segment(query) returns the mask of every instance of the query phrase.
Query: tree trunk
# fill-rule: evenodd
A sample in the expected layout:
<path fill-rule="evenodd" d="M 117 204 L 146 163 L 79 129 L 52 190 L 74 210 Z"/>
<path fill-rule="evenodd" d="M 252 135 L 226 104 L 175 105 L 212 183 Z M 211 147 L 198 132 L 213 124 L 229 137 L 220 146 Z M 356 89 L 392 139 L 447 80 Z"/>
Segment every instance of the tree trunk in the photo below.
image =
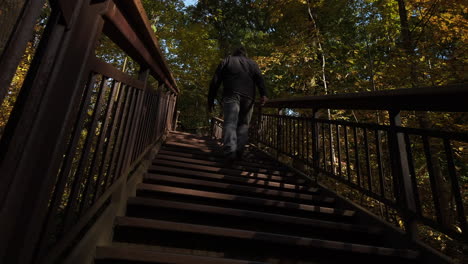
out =
<path fill-rule="evenodd" d="M 315 36 L 317 40 L 318 46 L 322 62 L 321 68 L 322 74 L 322 80 L 325 94 L 328 96 L 329 92 L 326 75 L 326 58 L 324 50 L 320 39 L 318 26 L 312 12 L 311 6 L 311 2 L 312 1 L 308 0 L 308 11 L 309 19 L 312 23 L 313 27 L 313 31 Z M 333 129 L 334 128 L 330 127 L 330 141 L 331 149 L 330 149 L 332 158 L 333 159 L 329 162 L 336 163 L 335 151 L 333 141 L 334 143 L 333 136 Z M 327 119 L 331 121 L 331 113 L 330 109 L 327 109 Z M 336 173 L 336 166 L 333 166 L 334 171 L 332 173 Z"/>
<path fill-rule="evenodd" d="M 433 198 L 439 201 L 442 218 L 441 221 L 443 226 L 450 228 L 453 228 L 454 222 L 453 213 L 450 204 L 452 194 L 449 182 L 443 176 L 439 157 L 442 153 L 441 148 L 436 145 L 438 144 L 429 144 L 431 160 L 433 167 L 436 189 L 438 196 Z M 402 46 L 406 53 L 410 61 L 410 78 L 412 87 L 419 87 L 419 82 L 417 73 L 415 47 L 412 35 L 409 26 L 407 11 L 404 0 L 396 0 L 398 3 L 401 30 Z M 416 115 L 420 128 L 427 129 L 433 128 L 433 122 L 430 118 L 427 112 L 417 112 Z"/>

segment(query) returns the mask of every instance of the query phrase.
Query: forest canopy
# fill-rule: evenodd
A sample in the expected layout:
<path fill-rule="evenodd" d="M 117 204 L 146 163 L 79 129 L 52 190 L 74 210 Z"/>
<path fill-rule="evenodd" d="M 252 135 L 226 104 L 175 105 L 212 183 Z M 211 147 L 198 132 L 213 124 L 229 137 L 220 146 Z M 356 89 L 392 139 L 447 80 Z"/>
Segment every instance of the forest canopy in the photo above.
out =
<path fill-rule="evenodd" d="M 459 0 L 264 0 L 199 0 L 195 5 L 185 6 L 183 0 L 143 0 L 146 11 L 182 92 L 179 101 L 182 123 L 186 128 L 206 127 L 206 98 L 208 86 L 217 64 L 235 47 L 242 44 L 247 48 L 249 54 L 259 65 L 265 77 L 270 97 L 283 98 L 296 96 L 346 93 L 462 83 L 468 80 L 467 64 L 468 60 L 468 2 Z"/>

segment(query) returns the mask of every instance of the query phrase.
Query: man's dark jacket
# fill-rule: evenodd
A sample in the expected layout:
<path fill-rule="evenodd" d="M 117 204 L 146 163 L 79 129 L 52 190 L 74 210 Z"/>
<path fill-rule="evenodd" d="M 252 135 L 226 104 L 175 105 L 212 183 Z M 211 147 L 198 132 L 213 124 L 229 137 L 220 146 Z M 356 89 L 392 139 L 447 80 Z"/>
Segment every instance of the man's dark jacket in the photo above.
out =
<path fill-rule="evenodd" d="M 221 83 L 223 83 L 223 97 L 231 96 L 236 93 L 250 98 L 254 100 L 256 92 L 255 86 L 257 86 L 261 96 L 266 96 L 266 92 L 263 77 L 257 64 L 252 60 L 242 55 L 238 56 L 230 56 L 224 59 L 219 65 L 210 85 L 208 97 L 208 105 L 211 109 Z"/>

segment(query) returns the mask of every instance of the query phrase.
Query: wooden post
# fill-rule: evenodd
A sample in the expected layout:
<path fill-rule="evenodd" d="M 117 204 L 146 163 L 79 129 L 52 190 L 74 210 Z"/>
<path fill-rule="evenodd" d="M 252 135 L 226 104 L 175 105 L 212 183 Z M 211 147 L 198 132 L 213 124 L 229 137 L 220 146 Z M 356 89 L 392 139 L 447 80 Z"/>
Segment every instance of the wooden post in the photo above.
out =
<path fill-rule="evenodd" d="M 400 111 L 394 110 L 390 110 L 389 113 L 390 120 L 389 143 L 394 183 L 394 191 L 398 203 L 403 205 L 403 215 L 406 233 L 410 241 L 415 241 L 417 237 L 417 228 L 415 219 L 416 213 L 416 206 L 411 178 L 410 176 L 408 158 L 404 136 L 402 133 L 397 132 L 397 127 L 401 127 L 401 122 Z"/>
<path fill-rule="evenodd" d="M 282 114 L 282 110 L 283 109 L 279 108 L 277 110 L 277 115 L 279 116 L 277 120 L 277 133 L 276 138 L 277 136 L 276 145 L 276 156 L 277 160 L 279 160 L 279 156 L 280 150 L 282 146 L 281 134 L 282 134 L 281 118 L 280 117 Z"/>
<path fill-rule="evenodd" d="M 319 161 L 320 154 L 319 151 L 319 129 L 318 124 L 316 120 L 319 116 L 319 112 L 317 111 L 320 109 L 313 109 L 312 114 L 312 121 L 311 119 L 312 125 L 312 141 L 313 139 L 312 146 L 312 162 L 316 183 L 318 180 L 318 173 L 320 159 Z"/>
<path fill-rule="evenodd" d="M 257 126 L 255 135 L 256 137 L 257 142 L 258 144 L 261 138 L 260 134 L 262 129 L 262 106 L 260 105 L 258 106 L 257 117 Z"/>
<path fill-rule="evenodd" d="M 2 194 L 0 221 L 0 263 L 32 263 L 36 249 L 45 245 L 39 245 L 43 223 L 46 217 L 48 202 L 62 157 L 61 153 L 65 153 L 67 137 L 72 126 L 74 110 L 78 108 L 84 88 L 84 82 L 89 75 L 87 67 L 90 58 L 92 58 L 95 45 L 105 23 L 100 14 L 106 11 L 109 3 L 104 2 L 88 6 L 87 1 L 77 1 L 72 13 L 76 16 L 75 25 L 80 25 L 67 30 L 57 17 L 52 16 L 22 89 L 20 101 L 29 103 L 18 106 L 10 119 L 14 121 L 2 137 L 2 156 L 0 166 L 0 190 L 6 189 Z M 3 185 L 3 179 L 8 182 Z"/>

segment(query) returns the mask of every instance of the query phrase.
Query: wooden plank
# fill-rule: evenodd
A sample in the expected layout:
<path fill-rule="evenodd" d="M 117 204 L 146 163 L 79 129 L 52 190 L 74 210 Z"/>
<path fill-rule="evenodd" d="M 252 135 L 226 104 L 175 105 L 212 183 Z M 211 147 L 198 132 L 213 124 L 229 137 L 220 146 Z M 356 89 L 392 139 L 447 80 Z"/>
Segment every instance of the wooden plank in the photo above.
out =
<path fill-rule="evenodd" d="M 271 243 L 309 248 L 319 248 L 363 254 L 372 254 L 384 256 L 396 256 L 411 259 L 415 259 L 419 256 L 418 252 L 412 250 L 398 249 L 343 242 L 302 237 L 276 234 L 271 233 L 229 228 L 207 226 L 174 222 L 127 217 L 119 217 L 116 221 L 116 225 L 122 227 L 131 227 L 178 232 L 183 232 L 193 234 L 224 238 L 232 238 L 250 240 L 266 243 Z"/>
<path fill-rule="evenodd" d="M 145 86 L 145 82 L 138 80 L 123 72 L 116 68 L 112 65 L 105 62 L 98 58 L 92 57 L 90 60 L 90 67 L 91 71 L 93 71 L 114 79 L 118 81 L 131 86 L 138 89 L 143 90 Z"/>
<path fill-rule="evenodd" d="M 397 110 L 418 110 L 427 111 L 429 107 L 433 111 L 464 112 L 468 112 L 468 85 L 464 83 L 443 86 L 423 87 L 419 88 L 387 90 L 383 91 L 354 93 L 318 96 L 308 96 L 286 99 L 277 99 L 269 100 L 264 107 L 271 108 L 312 108 L 310 107 L 325 109 L 337 109 L 388 110 L 392 109 Z"/>
<path fill-rule="evenodd" d="M 180 149 L 176 148 L 168 147 L 163 147 L 159 153 L 164 154 L 175 156 L 195 159 L 200 160 L 205 160 L 219 162 L 224 162 L 224 160 L 221 156 L 213 154 L 207 153 L 202 153 L 200 156 L 200 153 L 189 151 L 184 151 Z M 269 170 L 288 171 L 287 167 L 280 166 L 276 166 L 268 164 L 263 164 L 251 162 L 243 161 L 236 161 L 233 166 L 239 166 L 256 168 Z"/>
<path fill-rule="evenodd" d="M 105 247 L 97 247 L 96 260 L 114 260 L 151 263 L 181 264 L 201 264 L 199 263 L 208 264 L 267 264 L 262 262 L 228 259 L 226 258 L 219 258 L 200 256 L 181 254 L 168 253 L 132 247 L 126 247 L 109 246 Z"/>
<path fill-rule="evenodd" d="M 222 180 L 247 184 L 251 184 L 256 185 L 267 187 L 271 187 L 290 190 L 302 191 L 307 192 L 316 191 L 317 188 L 287 183 L 279 182 L 268 180 L 260 180 L 254 177 L 233 176 L 221 174 L 195 171 L 188 169 L 184 169 L 174 168 L 163 166 L 151 166 L 149 172 L 150 173 L 158 173 L 183 175 L 186 177 L 199 177 L 216 180 Z"/>
<path fill-rule="evenodd" d="M 258 187 L 254 187 L 242 185 L 238 185 L 230 183 L 224 183 L 209 181 L 185 178 L 165 175 L 157 175 L 151 174 L 146 176 L 146 179 L 150 180 L 176 183 L 180 183 L 200 186 L 201 187 L 217 188 L 221 191 L 226 190 L 244 192 L 251 195 L 260 195 L 271 196 L 276 199 L 287 198 L 307 201 L 307 202 L 311 203 L 318 202 L 329 203 L 333 203 L 336 199 L 328 197 L 323 198 L 316 195 L 304 194 L 292 192 L 275 190 Z"/>
<path fill-rule="evenodd" d="M 155 159 L 153 162 L 154 165 L 172 166 L 178 168 L 191 169 L 191 170 L 211 172 L 235 176 L 255 177 L 256 178 L 277 181 L 292 182 L 300 184 L 304 184 L 306 180 L 292 177 L 286 177 L 275 175 L 256 172 L 252 172 L 233 169 L 226 168 L 222 167 L 216 167 L 203 165 L 193 164 L 188 164 L 183 162 L 171 161 L 167 160 Z"/>
<path fill-rule="evenodd" d="M 161 152 L 156 158 L 162 160 L 169 160 L 182 162 L 187 163 L 205 165 L 216 167 L 222 167 L 225 165 L 221 162 L 207 160 L 203 160 L 191 158 L 188 158 L 166 154 Z M 241 166 L 233 165 L 231 168 L 239 170 L 248 171 L 273 175 L 279 175 L 289 177 L 294 176 L 294 173 L 277 170 L 272 170 L 253 167 Z"/>
<path fill-rule="evenodd" d="M 201 191 L 192 189 L 148 184 L 139 184 L 138 191 L 155 192 L 169 193 L 173 194 L 211 199 L 222 201 L 234 201 L 242 204 L 246 204 L 260 206 L 276 208 L 288 209 L 325 215 L 345 217 L 350 218 L 355 215 L 355 211 L 351 210 L 345 210 L 328 207 L 326 207 L 289 202 L 265 199 L 236 195 L 227 194 L 215 192 Z"/>
<path fill-rule="evenodd" d="M 331 221 L 321 220 L 310 218 L 299 217 L 274 213 L 270 213 L 225 207 L 198 204 L 185 202 L 181 202 L 139 197 L 131 197 L 128 201 L 128 205 L 143 206 L 154 208 L 149 210 L 158 210 L 155 208 L 162 208 L 175 209 L 185 211 L 191 211 L 195 213 L 205 213 L 235 217 L 247 218 L 269 222 L 273 222 L 287 226 L 294 225 L 308 226 L 320 229 L 327 229 L 342 232 L 353 232 L 369 234 L 380 234 L 384 231 L 380 228 L 366 225 L 364 226 Z"/>

